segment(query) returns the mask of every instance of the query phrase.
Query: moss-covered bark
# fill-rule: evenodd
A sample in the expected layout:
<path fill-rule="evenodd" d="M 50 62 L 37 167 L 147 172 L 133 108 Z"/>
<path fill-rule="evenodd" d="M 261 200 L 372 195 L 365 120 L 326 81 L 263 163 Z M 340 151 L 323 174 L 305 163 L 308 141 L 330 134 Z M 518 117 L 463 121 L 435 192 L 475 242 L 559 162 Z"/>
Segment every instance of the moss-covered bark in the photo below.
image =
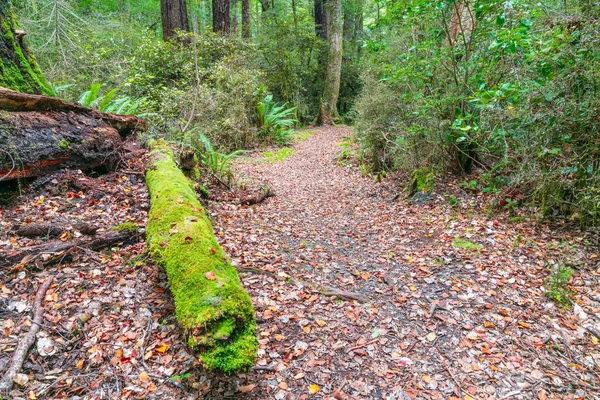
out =
<path fill-rule="evenodd" d="M 255 314 L 250 297 L 242 287 L 235 268 L 227 262 L 224 252 L 215 239 L 211 224 L 189 182 L 175 164 L 172 151 L 166 143 L 158 142 L 151 145 L 151 165 L 146 174 L 146 179 L 151 197 L 151 206 L 147 231 L 147 242 L 152 255 L 166 270 L 175 302 L 177 319 L 188 337 L 188 344 L 209 369 L 232 373 L 249 369 L 255 363 L 257 347 Z"/>
<path fill-rule="evenodd" d="M 18 28 L 17 20 L 9 0 L 0 0 L 0 31 L 1 35 L 0 44 L 0 86 L 26 93 L 51 95 L 52 91 L 46 80 L 41 72 L 35 59 L 29 52 L 23 42 L 23 37 L 14 33 Z"/>

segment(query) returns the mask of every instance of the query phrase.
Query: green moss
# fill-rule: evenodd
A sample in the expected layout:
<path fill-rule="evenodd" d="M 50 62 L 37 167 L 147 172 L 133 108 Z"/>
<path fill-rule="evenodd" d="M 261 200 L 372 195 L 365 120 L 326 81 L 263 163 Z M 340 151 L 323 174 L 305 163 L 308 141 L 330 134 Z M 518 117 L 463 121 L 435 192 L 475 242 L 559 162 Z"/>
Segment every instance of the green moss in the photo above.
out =
<path fill-rule="evenodd" d="M 69 142 L 67 140 L 63 139 L 59 142 L 59 147 L 63 148 L 64 149 L 68 148 L 69 146 Z"/>
<path fill-rule="evenodd" d="M 422 168 L 413 171 L 410 176 L 410 194 L 411 196 L 419 192 L 432 192 L 435 186 L 434 175 L 433 170 L 426 168 Z"/>
<path fill-rule="evenodd" d="M 457 248 L 469 250 L 475 250 L 483 248 L 483 246 L 475 243 L 473 243 L 465 239 L 461 238 L 454 238 L 452 242 L 452 245 Z"/>
<path fill-rule="evenodd" d="M 0 26 L 2 45 L 0 48 L 0 86 L 6 87 L 20 92 L 52 95 L 53 92 L 40 70 L 35 58 L 30 54 L 24 46 L 21 39 L 17 39 L 14 34 L 15 29 L 19 29 L 15 14 L 7 0 L 0 0 Z"/>
<path fill-rule="evenodd" d="M 171 149 L 164 143 L 157 142 L 150 144 L 153 150 L 151 154 L 152 168 L 147 171 L 146 179 L 151 198 L 151 206 L 147 231 L 147 241 L 151 254 L 166 270 L 175 302 L 177 319 L 188 337 L 188 344 L 209 369 L 230 373 L 247 370 L 252 367 L 256 359 L 257 343 L 255 335 L 256 326 L 254 311 L 250 298 L 241 285 L 235 268 L 228 263 L 222 249 L 216 241 L 210 222 L 189 182 L 174 163 Z"/>
<path fill-rule="evenodd" d="M 138 226 L 134 223 L 130 222 L 125 222 L 118 225 L 111 227 L 111 230 L 123 232 L 135 232 L 138 230 Z"/>

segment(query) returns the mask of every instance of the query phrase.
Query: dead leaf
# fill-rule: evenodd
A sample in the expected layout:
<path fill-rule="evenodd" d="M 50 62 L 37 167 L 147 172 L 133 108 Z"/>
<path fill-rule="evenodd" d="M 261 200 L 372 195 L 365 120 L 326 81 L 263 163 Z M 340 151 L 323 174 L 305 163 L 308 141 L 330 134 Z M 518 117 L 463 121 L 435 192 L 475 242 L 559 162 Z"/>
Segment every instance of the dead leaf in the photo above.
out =
<path fill-rule="evenodd" d="M 155 348 L 156 351 L 160 353 L 164 353 L 168 350 L 169 346 L 165 343 L 162 343 L 161 345 Z"/>
<path fill-rule="evenodd" d="M 213 271 L 210 271 L 205 273 L 205 277 L 209 280 L 216 280 L 216 277 Z"/>
<path fill-rule="evenodd" d="M 244 393 L 248 393 L 252 391 L 257 385 L 255 384 L 252 384 L 244 386 L 239 386 L 238 389 L 238 391 Z"/>
<path fill-rule="evenodd" d="M 139 376 L 140 381 L 147 383 L 151 382 L 151 378 L 149 377 L 148 372 L 144 370 L 144 371 L 141 372 Z"/>
<path fill-rule="evenodd" d="M 430 332 L 426 337 L 428 341 L 433 342 L 437 337 L 436 333 L 434 332 Z"/>
<path fill-rule="evenodd" d="M 320 391 L 320 387 L 316 384 L 312 384 L 311 386 L 310 384 L 309 391 L 308 389 L 309 394 L 315 394 L 319 392 Z"/>

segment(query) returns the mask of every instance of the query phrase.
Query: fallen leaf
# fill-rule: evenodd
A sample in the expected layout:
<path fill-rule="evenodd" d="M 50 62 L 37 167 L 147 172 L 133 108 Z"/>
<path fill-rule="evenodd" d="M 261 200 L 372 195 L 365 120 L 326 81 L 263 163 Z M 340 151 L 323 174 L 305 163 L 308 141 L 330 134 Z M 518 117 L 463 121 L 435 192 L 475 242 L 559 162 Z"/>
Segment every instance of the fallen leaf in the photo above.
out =
<path fill-rule="evenodd" d="M 142 382 L 147 383 L 151 382 L 151 380 L 149 376 L 147 371 L 142 371 L 139 376 L 139 378 Z"/>
<path fill-rule="evenodd" d="M 426 337 L 428 341 L 433 342 L 437 337 L 436 333 L 434 332 L 430 332 Z"/>
<path fill-rule="evenodd" d="M 213 271 L 210 271 L 205 273 L 205 277 L 209 280 L 216 280 L 216 277 Z"/>
<path fill-rule="evenodd" d="M 256 384 L 252 384 L 244 386 L 239 386 L 238 389 L 238 391 L 244 393 L 248 393 L 252 391 L 256 386 Z"/>
<path fill-rule="evenodd" d="M 278 385 L 279 388 L 283 390 L 287 390 L 288 388 L 288 387 L 287 383 L 282 381 Z"/>
<path fill-rule="evenodd" d="M 311 386 L 310 384 L 309 391 L 308 389 L 309 394 L 315 394 L 319 392 L 320 388 L 317 384 L 312 384 Z"/>
<path fill-rule="evenodd" d="M 168 349 L 169 348 L 168 344 L 164 343 L 163 343 L 159 346 L 154 349 L 160 353 L 165 353 Z"/>
<path fill-rule="evenodd" d="M 306 375 L 302 372 L 299 373 L 294 376 L 294 379 L 298 379 L 297 380 L 301 379 Z"/>
<path fill-rule="evenodd" d="M 484 323 L 484 327 L 489 328 L 490 328 L 494 327 L 494 323 L 486 321 Z"/>
<path fill-rule="evenodd" d="M 422 378 L 422 380 L 426 383 L 430 383 L 432 379 L 431 377 L 427 375 L 423 375 Z"/>

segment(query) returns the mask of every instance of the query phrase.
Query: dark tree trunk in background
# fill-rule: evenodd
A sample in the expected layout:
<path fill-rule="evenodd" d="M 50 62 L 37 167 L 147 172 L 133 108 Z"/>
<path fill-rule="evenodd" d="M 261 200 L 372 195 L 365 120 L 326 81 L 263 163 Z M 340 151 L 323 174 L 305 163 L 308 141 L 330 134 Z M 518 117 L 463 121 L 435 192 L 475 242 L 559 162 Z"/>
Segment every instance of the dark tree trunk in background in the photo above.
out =
<path fill-rule="evenodd" d="M 324 0 L 314 0 L 314 9 L 315 29 L 316 35 L 323 39 L 327 39 L 327 24 L 326 11 L 323 6 Z"/>
<path fill-rule="evenodd" d="M 217 33 L 221 33 L 223 35 L 228 35 L 230 31 L 230 0 L 212 0 L 213 16 L 213 32 Z"/>
<path fill-rule="evenodd" d="M 189 24 L 186 4 L 186 0 L 161 0 L 161 17 L 163 29 L 163 39 L 166 41 L 173 37 L 176 31 L 176 30 L 189 31 Z"/>
<path fill-rule="evenodd" d="M 29 52 L 24 43 L 25 32 L 19 30 L 16 24 L 16 18 L 13 10 L 10 4 L 9 0 L 0 0 L 0 86 L 12 89 L 20 92 L 38 94 L 51 94 L 52 92 L 46 80 L 40 70 L 35 59 Z"/>
<path fill-rule="evenodd" d="M 251 24 L 250 5 L 250 1 L 248 0 L 243 0 L 241 1 L 242 5 L 242 37 L 247 39 L 251 37 Z"/>
<path fill-rule="evenodd" d="M 263 20 L 267 17 L 270 6 L 269 0 L 260 0 L 262 13 L 261 16 L 261 17 Z"/>

